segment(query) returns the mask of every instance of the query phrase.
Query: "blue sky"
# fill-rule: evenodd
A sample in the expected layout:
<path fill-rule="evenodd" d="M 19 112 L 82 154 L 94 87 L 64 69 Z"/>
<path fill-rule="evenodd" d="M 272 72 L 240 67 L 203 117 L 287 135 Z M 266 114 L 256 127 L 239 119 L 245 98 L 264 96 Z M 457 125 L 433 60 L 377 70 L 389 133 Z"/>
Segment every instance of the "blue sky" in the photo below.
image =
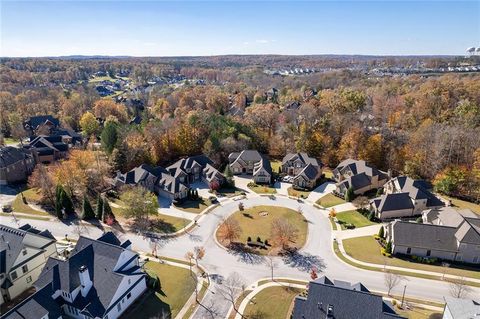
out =
<path fill-rule="evenodd" d="M 206 1 L 60 1 L 49 2 L 38 0 L 34 2 L 1 0 L 1 41 L 0 52 L 2 56 L 50 56 L 83 54 L 151 56 L 206 55 L 237 54 L 361 54 L 384 55 L 435 54 L 463 54 L 467 47 L 480 45 L 480 1 L 360 1 L 272 1 L 268 2 Z"/>

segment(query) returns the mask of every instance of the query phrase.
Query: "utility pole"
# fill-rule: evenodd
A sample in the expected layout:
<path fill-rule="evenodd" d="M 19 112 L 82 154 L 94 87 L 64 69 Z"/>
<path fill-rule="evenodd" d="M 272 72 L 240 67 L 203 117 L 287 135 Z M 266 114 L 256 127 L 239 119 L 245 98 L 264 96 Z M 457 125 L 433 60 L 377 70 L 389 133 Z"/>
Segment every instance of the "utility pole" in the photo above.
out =
<path fill-rule="evenodd" d="M 403 308 L 404 300 L 406 288 L 406 284 L 404 287 L 402 298 L 401 305 L 402 310 Z"/>

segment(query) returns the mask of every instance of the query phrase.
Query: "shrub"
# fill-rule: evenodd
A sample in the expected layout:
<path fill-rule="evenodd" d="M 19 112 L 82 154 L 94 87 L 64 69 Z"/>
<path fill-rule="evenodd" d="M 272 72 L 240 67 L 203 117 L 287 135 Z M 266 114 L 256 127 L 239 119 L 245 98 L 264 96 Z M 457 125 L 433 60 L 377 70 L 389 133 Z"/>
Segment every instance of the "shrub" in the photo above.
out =
<path fill-rule="evenodd" d="M 380 238 L 384 238 L 385 234 L 384 233 L 384 228 L 382 225 L 379 231 L 378 235 Z"/>
<path fill-rule="evenodd" d="M 391 241 L 388 241 L 385 248 L 386 252 L 391 254 L 392 252 L 392 245 Z"/>
<path fill-rule="evenodd" d="M 262 242 L 260 237 L 257 237 L 257 242 Z"/>
<path fill-rule="evenodd" d="M 374 213 L 372 212 L 371 211 L 368 215 L 368 220 L 373 221 L 375 217 Z"/>
<path fill-rule="evenodd" d="M 265 246 L 268 246 L 269 244 L 267 238 L 264 242 Z"/>
<path fill-rule="evenodd" d="M 397 302 L 394 298 L 392 301 L 392 305 L 395 306 L 396 306 Z"/>
<path fill-rule="evenodd" d="M 244 205 L 241 201 L 238 206 L 239 210 L 242 211 L 244 210 Z"/>
<path fill-rule="evenodd" d="M 423 220 L 421 216 L 416 219 L 416 223 L 421 223 L 419 224 L 423 223 Z"/>
<path fill-rule="evenodd" d="M 247 238 L 247 242 L 251 242 L 252 240 L 250 236 Z"/>
<path fill-rule="evenodd" d="M 378 235 L 374 235 L 374 239 L 378 241 L 379 239 L 380 241 L 380 236 Z"/>
<path fill-rule="evenodd" d="M 353 187 L 349 187 L 346 193 L 345 194 L 345 201 L 349 202 L 353 201 L 353 200 L 355 197 L 354 191 Z"/>
<path fill-rule="evenodd" d="M 345 228 L 350 229 L 354 229 L 355 227 L 355 225 L 348 223 L 346 225 L 345 223 Z"/>

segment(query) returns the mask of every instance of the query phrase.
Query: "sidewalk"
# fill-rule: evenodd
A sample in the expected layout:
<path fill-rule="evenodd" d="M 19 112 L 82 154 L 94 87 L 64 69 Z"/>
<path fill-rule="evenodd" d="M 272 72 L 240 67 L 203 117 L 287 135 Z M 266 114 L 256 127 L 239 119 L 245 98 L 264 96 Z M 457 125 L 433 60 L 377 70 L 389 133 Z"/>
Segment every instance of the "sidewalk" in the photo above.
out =
<path fill-rule="evenodd" d="M 427 275 L 429 276 L 438 277 L 437 281 L 438 280 L 443 280 L 442 278 L 446 279 L 461 280 L 466 280 L 464 281 L 480 284 L 480 279 L 475 279 L 475 278 L 445 274 L 429 271 L 406 268 L 394 266 L 382 265 L 364 262 L 355 259 L 348 255 L 345 250 L 343 246 L 342 240 L 337 240 L 339 250 L 344 257 L 350 261 L 357 264 L 364 266 L 378 269 L 384 271 L 385 269 L 398 271 L 405 272 L 413 274 Z M 343 260 L 339 259 L 340 260 L 345 263 Z M 354 265 L 349 265 L 354 267 Z"/>

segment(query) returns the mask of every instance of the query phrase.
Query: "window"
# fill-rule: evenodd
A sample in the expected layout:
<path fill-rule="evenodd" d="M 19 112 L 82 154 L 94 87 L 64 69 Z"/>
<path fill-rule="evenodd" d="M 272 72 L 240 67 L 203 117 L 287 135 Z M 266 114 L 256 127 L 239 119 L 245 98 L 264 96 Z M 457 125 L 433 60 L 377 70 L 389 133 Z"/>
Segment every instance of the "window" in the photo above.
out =
<path fill-rule="evenodd" d="M 473 259 L 473 263 L 478 263 L 480 259 L 480 257 L 479 256 L 475 256 Z"/>
<path fill-rule="evenodd" d="M 22 266 L 22 269 L 23 273 L 27 273 L 28 271 L 28 267 L 29 266 L 26 265 Z"/>
<path fill-rule="evenodd" d="M 122 298 L 122 304 L 126 301 L 124 300 L 126 299 Z"/>
<path fill-rule="evenodd" d="M 33 277 L 29 276 L 26 278 L 26 282 L 28 283 L 32 282 L 32 278 Z"/>
<path fill-rule="evenodd" d="M 121 311 L 121 303 L 118 303 L 117 306 L 117 311 Z"/>
<path fill-rule="evenodd" d="M 128 283 L 130 286 L 131 282 L 131 279 L 128 279 Z"/>
<path fill-rule="evenodd" d="M 411 254 L 411 249 L 412 248 L 408 247 L 406 252 L 407 254 Z"/>
<path fill-rule="evenodd" d="M 427 250 L 426 255 L 428 258 L 431 254 L 431 250 Z"/>
<path fill-rule="evenodd" d="M 127 297 L 127 300 L 131 298 L 131 292 L 129 292 L 126 297 Z"/>
<path fill-rule="evenodd" d="M 26 255 L 27 254 L 27 250 L 25 249 L 23 249 L 22 254 L 22 255 Z"/>
<path fill-rule="evenodd" d="M 11 275 L 11 280 L 16 280 L 18 277 L 16 271 L 12 271 L 14 272 L 11 272 L 10 277 Z"/>

